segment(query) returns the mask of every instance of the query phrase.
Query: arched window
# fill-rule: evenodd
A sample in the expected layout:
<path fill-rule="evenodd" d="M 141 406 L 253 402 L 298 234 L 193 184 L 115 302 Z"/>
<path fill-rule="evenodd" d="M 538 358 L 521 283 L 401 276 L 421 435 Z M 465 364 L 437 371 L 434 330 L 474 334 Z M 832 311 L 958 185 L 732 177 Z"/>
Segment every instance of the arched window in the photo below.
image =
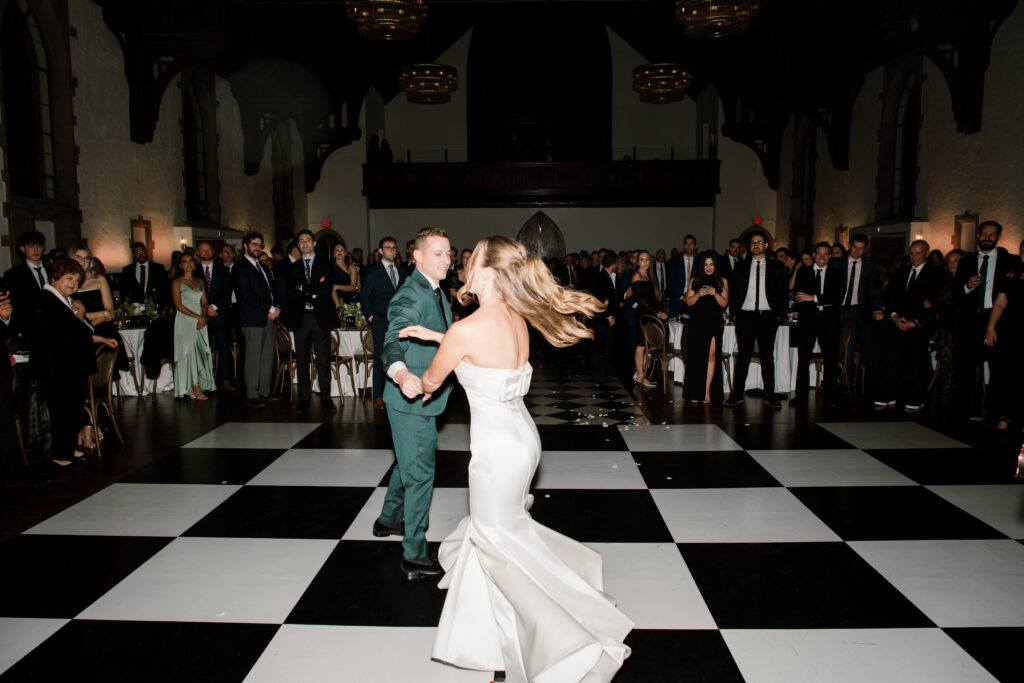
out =
<path fill-rule="evenodd" d="M 198 68 L 193 68 L 182 75 L 182 97 L 183 107 L 182 124 L 185 168 L 186 214 L 189 221 L 204 220 L 218 222 L 220 217 L 217 154 L 217 137 L 212 75 Z"/>
<path fill-rule="evenodd" d="M 917 157 L 920 111 L 920 80 L 916 74 L 911 74 L 907 79 L 899 98 L 894 125 L 891 211 L 893 217 L 910 217 L 914 215 L 914 200 L 917 172 Z"/>
<path fill-rule="evenodd" d="M 809 246 L 813 242 L 814 228 L 814 210 L 818 128 L 813 116 L 808 114 L 797 115 L 795 123 L 794 138 L 793 173 L 793 185 L 791 197 L 789 243 L 791 247 Z"/>
<path fill-rule="evenodd" d="M 0 27 L 0 62 L 3 68 L 3 104 L 7 134 L 8 170 L 11 194 L 18 196 L 47 199 L 55 198 L 55 172 L 49 70 L 46 49 L 35 14 L 25 0 L 11 0 L 6 6 Z"/>

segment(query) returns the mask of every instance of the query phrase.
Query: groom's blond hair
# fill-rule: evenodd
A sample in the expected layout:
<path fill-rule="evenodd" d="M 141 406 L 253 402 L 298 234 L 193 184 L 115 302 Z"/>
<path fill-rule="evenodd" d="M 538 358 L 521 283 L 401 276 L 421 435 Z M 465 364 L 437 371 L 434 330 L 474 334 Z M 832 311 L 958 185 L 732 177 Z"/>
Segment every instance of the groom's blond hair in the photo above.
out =
<path fill-rule="evenodd" d="M 425 246 L 427 238 L 432 237 L 442 237 L 446 239 L 449 238 L 448 234 L 444 228 L 436 226 L 428 226 L 418 230 L 415 240 L 415 249 L 422 250 Z"/>

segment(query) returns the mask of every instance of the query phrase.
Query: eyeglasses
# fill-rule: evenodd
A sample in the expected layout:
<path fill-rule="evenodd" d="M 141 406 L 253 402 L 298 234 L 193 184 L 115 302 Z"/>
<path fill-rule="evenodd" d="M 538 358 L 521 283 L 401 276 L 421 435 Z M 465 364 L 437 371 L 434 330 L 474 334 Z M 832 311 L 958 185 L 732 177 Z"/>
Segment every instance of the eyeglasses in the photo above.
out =
<path fill-rule="evenodd" d="M 763 246 L 767 243 L 763 241 L 753 241 L 749 242 L 750 246 Z"/>
<path fill-rule="evenodd" d="M 264 243 L 260 241 L 252 241 L 248 243 L 250 244 L 248 245 L 253 246 L 258 248 L 262 248 L 264 245 Z"/>

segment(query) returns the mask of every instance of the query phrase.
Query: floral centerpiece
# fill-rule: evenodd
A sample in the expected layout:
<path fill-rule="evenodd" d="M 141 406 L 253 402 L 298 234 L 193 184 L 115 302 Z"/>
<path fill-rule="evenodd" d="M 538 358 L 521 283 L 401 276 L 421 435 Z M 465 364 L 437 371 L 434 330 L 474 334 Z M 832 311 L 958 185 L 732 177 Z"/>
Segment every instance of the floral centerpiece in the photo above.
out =
<path fill-rule="evenodd" d="M 353 302 L 351 303 L 341 303 L 338 308 L 338 316 L 340 324 L 344 328 L 355 328 L 360 326 L 362 318 L 361 310 L 358 303 Z"/>
<path fill-rule="evenodd" d="M 138 327 L 144 327 L 157 318 L 160 314 L 159 309 L 154 298 L 151 296 L 143 303 L 128 301 L 122 301 L 117 310 L 117 319 L 119 326 L 127 328 Z"/>

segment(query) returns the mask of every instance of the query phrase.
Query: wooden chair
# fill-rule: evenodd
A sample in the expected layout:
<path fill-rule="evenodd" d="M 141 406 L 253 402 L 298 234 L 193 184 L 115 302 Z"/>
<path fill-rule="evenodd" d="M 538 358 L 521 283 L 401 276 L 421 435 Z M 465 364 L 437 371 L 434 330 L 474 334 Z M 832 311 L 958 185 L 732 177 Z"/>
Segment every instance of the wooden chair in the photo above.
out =
<path fill-rule="evenodd" d="M 136 359 L 134 355 L 128 355 L 129 370 L 136 392 L 136 396 L 141 396 L 143 392 L 140 384 Z M 122 397 L 120 386 L 120 382 L 115 382 L 114 385 L 117 391 L 118 398 Z"/>
<path fill-rule="evenodd" d="M 88 383 L 88 401 L 85 408 L 92 426 L 97 456 L 102 457 L 99 418 L 99 408 L 103 408 L 110 420 L 115 433 L 123 445 L 124 441 L 119 429 L 112 407 L 112 376 L 117 354 L 116 350 L 105 347 L 101 347 L 96 356 L 98 371 L 90 376 Z"/>
<path fill-rule="evenodd" d="M 342 384 L 340 377 L 340 368 L 344 365 L 348 367 L 350 380 L 354 395 L 358 394 L 355 377 L 356 363 L 356 355 L 344 355 L 340 353 L 341 347 L 341 335 L 342 331 L 338 328 L 331 331 L 331 344 L 332 362 L 333 368 L 338 385 L 342 403 L 344 402 L 344 396 Z"/>
<path fill-rule="evenodd" d="M 372 330 L 369 325 L 364 324 L 360 331 L 360 336 L 362 347 L 362 352 L 354 359 L 353 370 L 355 370 L 361 364 L 364 372 L 364 379 L 362 388 L 360 392 L 360 397 L 365 397 L 366 392 L 372 385 L 372 368 L 375 353 L 373 339 Z M 353 381 L 356 373 L 353 371 Z"/>
<path fill-rule="evenodd" d="M 276 323 L 277 331 L 275 346 L 275 356 L 277 369 L 272 391 L 275 395 L 282 388 L 283 376 L 288 375 L 289 399 L 293 399 L 294 391 L 294 382 L 296 367 L 295 353 L 290 333 L 281 323 Z"/>
<path fill-rule="evenodd" d="M 662 387 L 667 386 L 669 360 L 673 357 L 682 357 L 668 348 L 668 337 L 665 325 L 658 317 L 644 314 L 641 318 L 641 331 L 647 352 L 643 376 L 647 377 L 656 362 L 660 364 L 663 378 Z"/>
<path fill-rule="evenodd" d="M 853 368 L 847 367 L 848 351 L 854 335 L 854 327 L 850 325 L 846 325 L 841 328 L 839 341 L 838 356 L 839 367 L 843 380 L 851 394 L 852 394 L 855 387 L 859 385 L 863 388 L 864 376 L 864 370 L 860 362 L 860 351 L 856 352 L 853 356 Z"/>

